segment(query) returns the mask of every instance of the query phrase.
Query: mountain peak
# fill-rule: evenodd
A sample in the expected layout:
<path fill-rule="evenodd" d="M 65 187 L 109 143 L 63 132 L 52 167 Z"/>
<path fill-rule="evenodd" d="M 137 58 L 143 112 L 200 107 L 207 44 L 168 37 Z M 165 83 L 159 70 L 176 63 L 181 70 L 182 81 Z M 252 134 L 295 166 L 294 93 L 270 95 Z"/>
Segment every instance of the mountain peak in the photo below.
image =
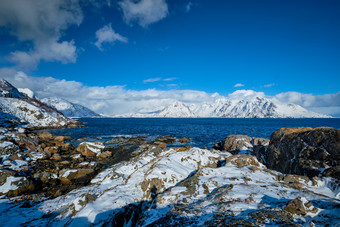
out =
<path fill-rule="evenodd" d="M 19 92 L 18 89 L 14 87 L 14 86 L 4 79 L 0 79 L 0 97 L 15 98 L 23 98 L 25 95 Z"/>

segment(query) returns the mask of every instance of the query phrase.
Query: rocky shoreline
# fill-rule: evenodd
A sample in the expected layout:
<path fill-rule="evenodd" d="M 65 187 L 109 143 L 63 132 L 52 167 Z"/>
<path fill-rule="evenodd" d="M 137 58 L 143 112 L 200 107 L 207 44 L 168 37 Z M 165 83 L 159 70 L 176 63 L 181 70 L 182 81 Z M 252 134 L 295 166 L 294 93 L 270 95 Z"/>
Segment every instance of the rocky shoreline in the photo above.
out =
<path fill-rule="evenodd" d="M 86 137 L 78 141 L 66 136 L 55 136 L 46 131 L 36 131 L 20 128 L 0 128 L 0 196 L 2 203 L 9 207 L 0 215 L 6 226 L 13 222 L 10 216 L 18 208 L 22 214 L 29 208 L 33 216 L 25 215 L 27 225 L 59 223 L 66 225 L 78 224 L 113 225 L 121 226 L 125 224 L 146 226 L 167 225 L 236 225 L 291 224 L 298 225 L 311 224 L 340 223 L 340 129 L 324 128 L 296 128 L 280 129 L 272 134 L 270 140 L 262 138 L 254 138 L 244 135 L 231 135 L 216 144 L 209 150 L 186 146 L 191 139 L 162 136 L 150 141 L 143 137 L 114 137 L 104 142 L 100 141 L 89 142 Z M 56 214 L 43 219 L 41 217 L 51 212 Z M 170 147 L 176 141 L 184 146 Z M 102 207 L 99 201 L 112 201 Z M 79 218 L 90 214 L 86 220 Z"/>

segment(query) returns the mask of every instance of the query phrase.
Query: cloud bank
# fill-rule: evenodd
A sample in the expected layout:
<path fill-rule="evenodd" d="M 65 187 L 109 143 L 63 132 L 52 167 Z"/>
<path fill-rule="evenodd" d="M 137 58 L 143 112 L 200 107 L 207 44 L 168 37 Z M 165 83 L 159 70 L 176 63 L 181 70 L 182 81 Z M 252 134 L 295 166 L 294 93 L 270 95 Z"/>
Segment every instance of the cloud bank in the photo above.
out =
<path fill-rule="evenodd" d="M 5 68 L 0 69 L 0 75 L 18 88 L 28 88 L 35 92 L 36 96 L 40 98 L 53 97 L 53 96 L 60 97 L 75 103 L 83 105 L 99 113 L 103 113 L 107 115 L 111 115 L 139 112 L 148 112 L 157 110 L 162 107 L 168 105 L 177 100 L 183 102 L 190 103 L 213 102 L 217 99 L 225 97 L 216 93 L 210 94 L 203 91 L 191 90 L 159 90 L 155 89 L 137 90 L 130 90 L 123 86 L 108 86 L 104 87 L 92 86 L 86 86 L 79 82 L 75 81 L 69 81 L 56 79 L 52 77 L 37 77 L 29 76 L 22 72 L 18 72 L 13 69 Z M 247 99 L 256 96 L 276 99 L 281 102 L 298 104 L 308 109 L 319 113 L 328 114 L 333 116 L 340 117 L 340 92 L 332 94 L 320 95 L 305 94 L 296 92 L 287 92 L 278 94 L 274 96 L 268 96 L 263 92 L 258 92 L 251 90 L 238 90 L 226 96 L 228 98 Z"/>

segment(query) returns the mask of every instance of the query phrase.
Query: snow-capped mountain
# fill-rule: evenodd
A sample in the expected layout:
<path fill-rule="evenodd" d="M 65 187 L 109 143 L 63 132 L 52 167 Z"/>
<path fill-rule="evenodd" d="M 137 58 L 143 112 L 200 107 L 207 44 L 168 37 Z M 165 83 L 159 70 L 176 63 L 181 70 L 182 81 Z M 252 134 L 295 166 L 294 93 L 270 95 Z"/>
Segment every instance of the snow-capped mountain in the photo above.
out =
<path fill-rule="evenodd" d="M 48 98 L 45 98 L 41 100 L 43 102 L 55 108 L 66 116 L 69 117 L 99 117 L 100 115 L 89 109 L 81 105 L 72 103 L 64 99 L 56 97 L 52 97 Z"/>
<path fill-rule="evenodd" d="M 13 86 L 8 82 L 6 80 L 0 79 L 0 109 L 1 113 L 0 116 L 3 122 L 9 121 L 10 122 L 19 120 L 23 122 L 28 123 L 28 126 L 35 127 L 58 127 L 65 126 L 74 122 L 66 117 L 55 109 L 43 103 L 36 99 L 28 97 L 28 96 L 18 91 L 18 89 Z"/>
<path fill-rule="evenodd" d="M 187 104 L 177 101 L 161 109 L 161 110 L 150 113 L 140 113 L 127 115 L 130 117 L 163 117 L 178 118 L 205 117 L 237 118 L 325 118 L 329 116 L 309 111 L 298 105 L 282 103 L 274 99 L 256 96 L 246 96 L 248 97 L 236 98 L 220 98 L 211 103 L 205 103 Z"/>
<path fill-rule="evenodd" d="M 158 112 L 152 114 L 153 116 L 158 117 L 165 117 L 176 118 L 180 117 L 187 118 L 196 117 L 195 115 L 186 104 L 177 101 L 171 104 Z"/>

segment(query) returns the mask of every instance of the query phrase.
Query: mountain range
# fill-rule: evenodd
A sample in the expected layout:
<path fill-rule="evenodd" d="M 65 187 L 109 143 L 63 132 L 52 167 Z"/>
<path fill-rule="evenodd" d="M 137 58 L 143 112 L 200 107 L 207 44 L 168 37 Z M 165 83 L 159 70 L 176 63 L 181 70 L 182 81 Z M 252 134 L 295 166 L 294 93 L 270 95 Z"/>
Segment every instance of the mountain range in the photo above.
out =
<path fill-rule="evenodd" d="M 182 102 L 176 101 L 167 106 L 156 111 L 145 113 L 135 113 L 116 116 L 119 117 L 151 117 L 181 118 L 202 118 L 206 117 L 217 118 L 327 118 L 331 116 L 321 114 L 310 111 L 298 105 L 283 103 L 276 100 L 257 96 L 251 96 L 253 97 L 233 98 L 220 98 L 210 103 L 207 102 L 203 103 L 187 104 Z"/>

